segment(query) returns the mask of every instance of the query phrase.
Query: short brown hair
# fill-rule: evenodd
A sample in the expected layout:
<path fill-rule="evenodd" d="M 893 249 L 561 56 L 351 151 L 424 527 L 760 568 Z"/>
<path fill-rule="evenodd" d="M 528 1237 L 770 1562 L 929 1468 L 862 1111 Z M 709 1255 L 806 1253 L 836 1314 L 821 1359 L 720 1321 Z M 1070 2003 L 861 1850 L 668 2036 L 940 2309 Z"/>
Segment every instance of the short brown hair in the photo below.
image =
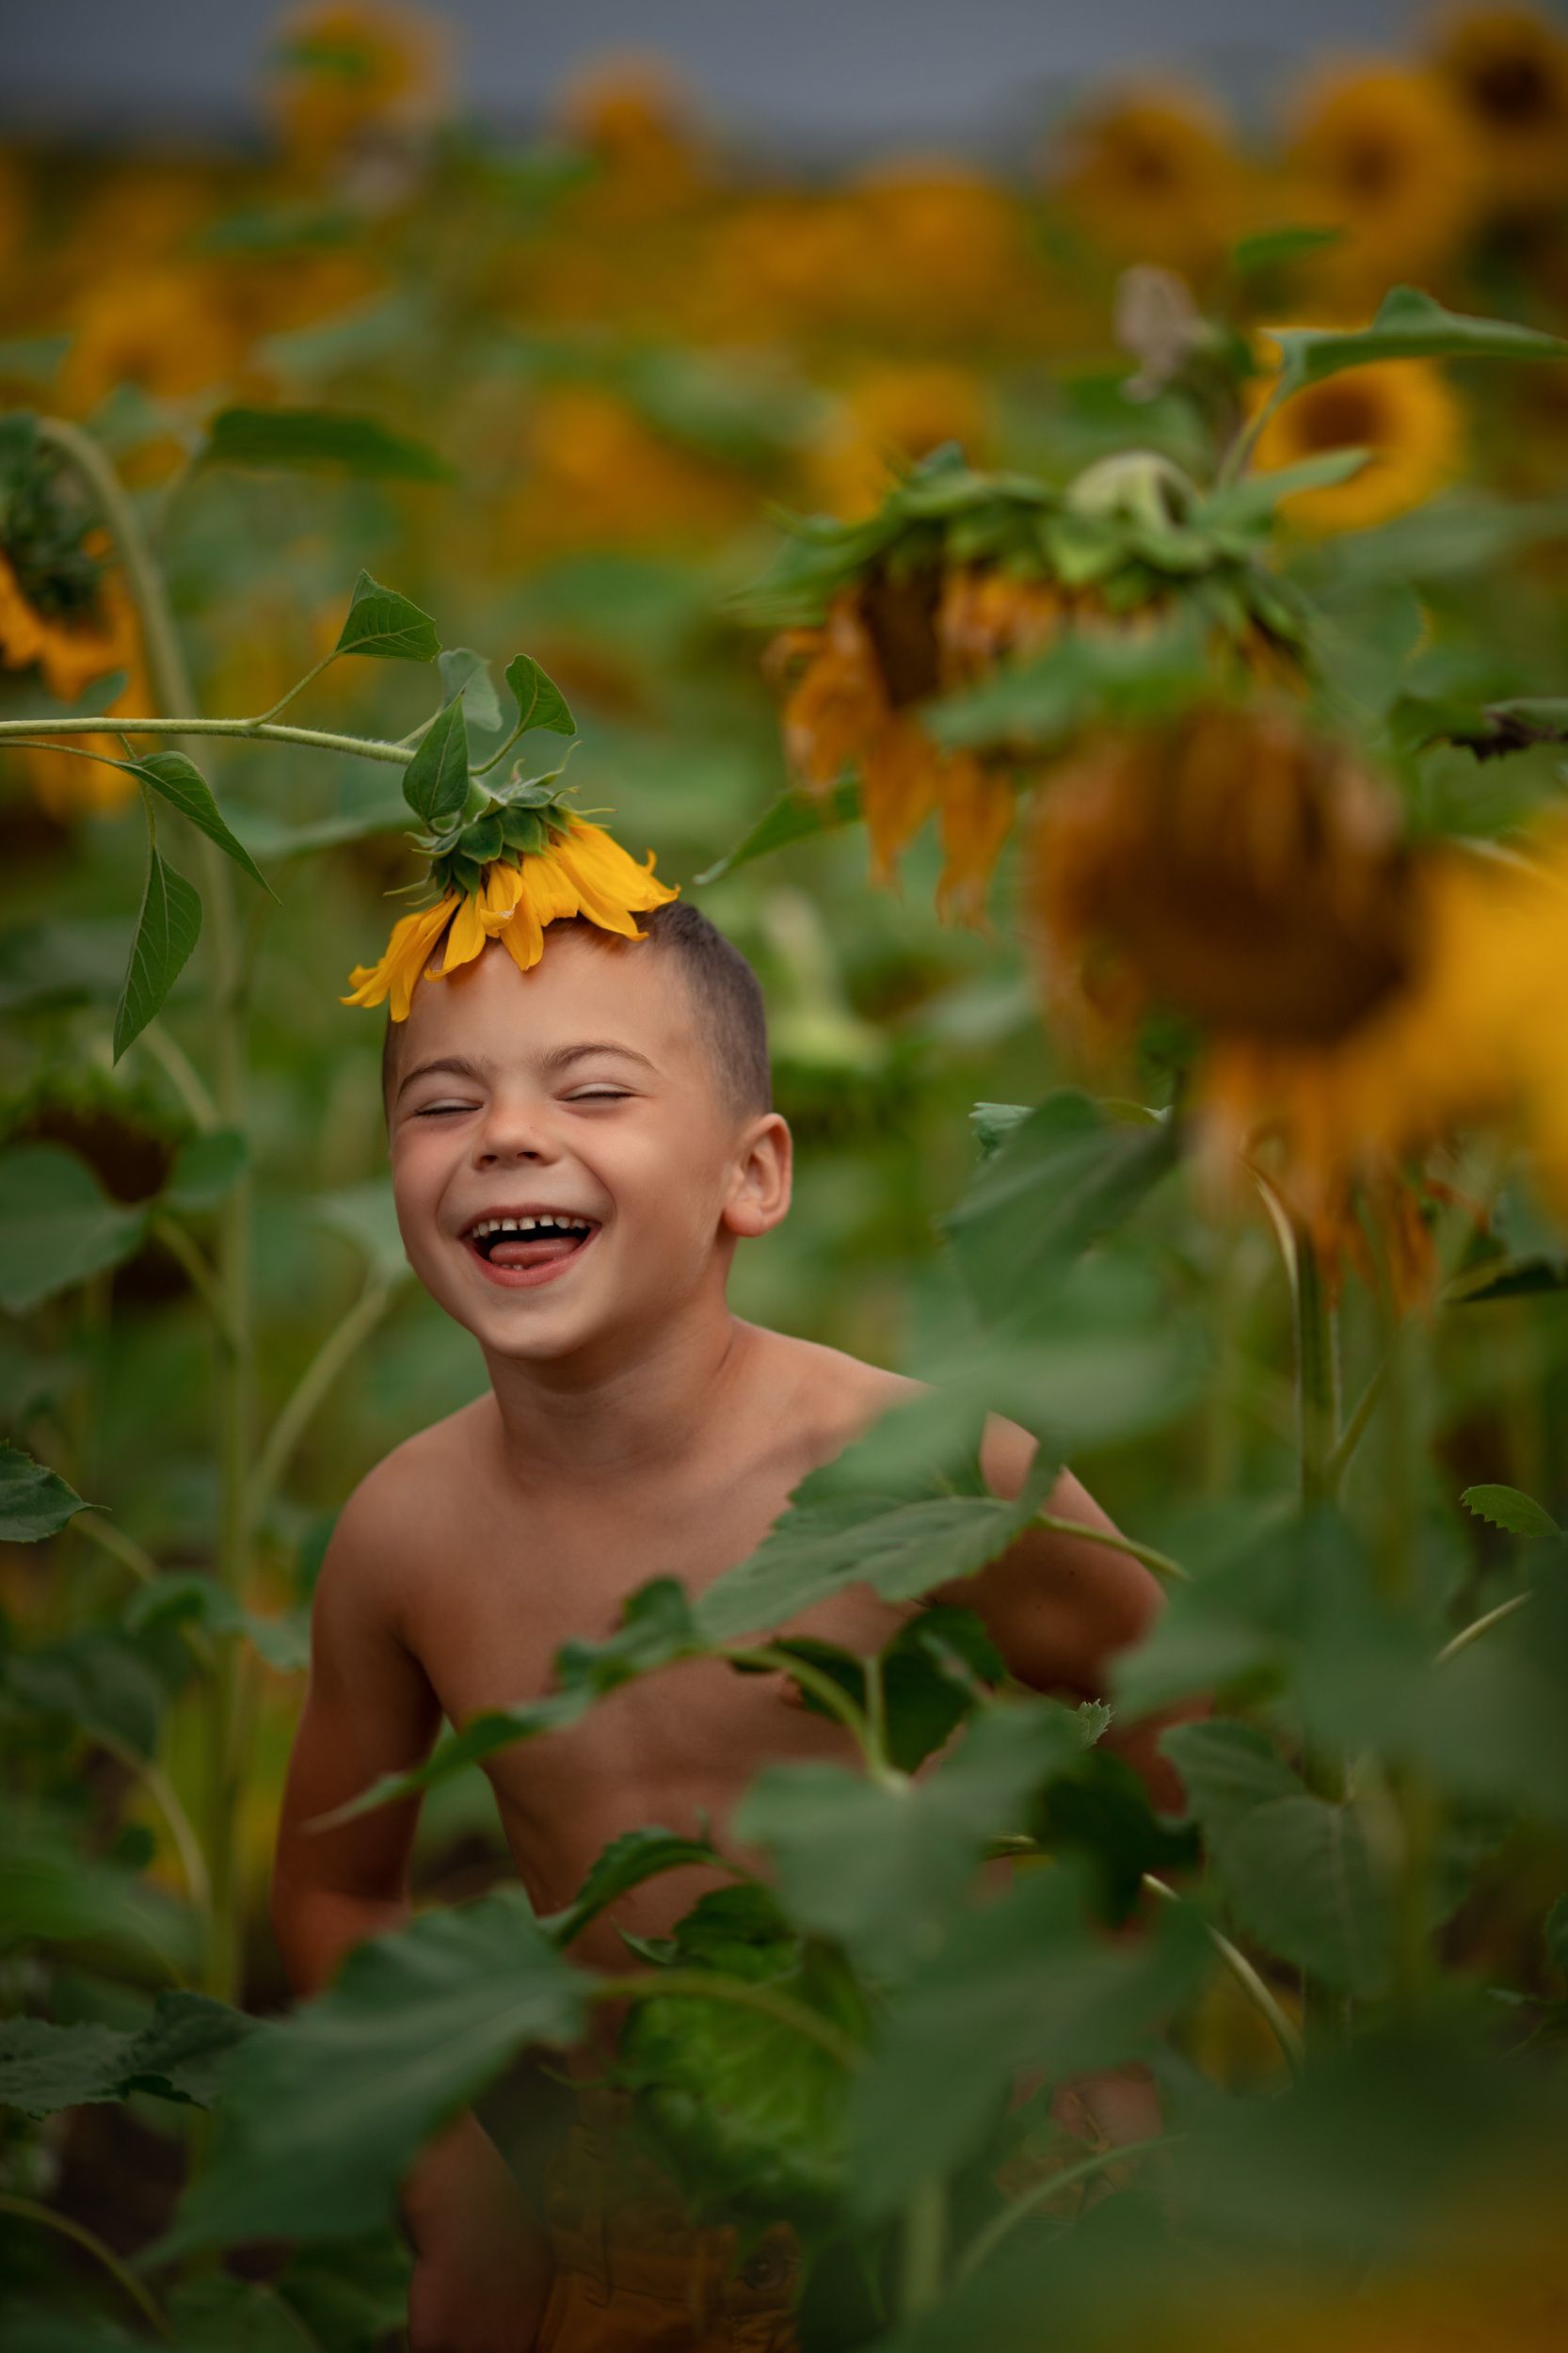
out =
<path fill-rule="evenodd" d="M 676 899 L 641 914 L 637 919 L 648 940 L 680 962 L 726 1113 L 737 1121 L 773 1109 L 772 1079 L 764 1001 L 756 973 L 746 958 L 695 904 Z M 385 1107 L 395 1072 L 398 1025 L 388 1018 L 383 1043 L 382 1089 Z M 545 948 L 548 952 L 550 932 L 563 927 L 588 933 L 600 940 L 616 938 L 585 917 L 560 918 L 546 930 Z"/>

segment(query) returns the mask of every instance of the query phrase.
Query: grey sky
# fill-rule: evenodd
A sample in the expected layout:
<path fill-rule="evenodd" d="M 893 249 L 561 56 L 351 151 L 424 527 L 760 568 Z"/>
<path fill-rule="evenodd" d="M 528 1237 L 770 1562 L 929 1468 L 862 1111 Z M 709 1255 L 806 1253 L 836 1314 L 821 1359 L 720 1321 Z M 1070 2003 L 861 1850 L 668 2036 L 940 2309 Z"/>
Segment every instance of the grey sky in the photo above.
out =
<path fill-rule="evenodd" d="M 1195 71 L 1249 106 L 1282 89 L 1303 54 L 1398 45 L 1427 13 L 1405 0 L 1314 0 L 1312 10 L 1259 8 L 1256 0 L 576 0 L 568 7 L 519 0 L 458 0 L 439 11 L 461 30 L 464 103 L 488 120 L 520 129 L 538 121 L 559 83 L 598 52 L 617 46 L 662 51 L 677 62 L 730 132 L 806 152 L 922 144 L 988 147 L 1023 137 L 1078 80 L 1136 66 Z M 280 12 L 273 0 L 56 0 L 24 8 L 12 0 L 6 11 L 0 121 L 33 130 L 253 132 L 258 68 Z"/>

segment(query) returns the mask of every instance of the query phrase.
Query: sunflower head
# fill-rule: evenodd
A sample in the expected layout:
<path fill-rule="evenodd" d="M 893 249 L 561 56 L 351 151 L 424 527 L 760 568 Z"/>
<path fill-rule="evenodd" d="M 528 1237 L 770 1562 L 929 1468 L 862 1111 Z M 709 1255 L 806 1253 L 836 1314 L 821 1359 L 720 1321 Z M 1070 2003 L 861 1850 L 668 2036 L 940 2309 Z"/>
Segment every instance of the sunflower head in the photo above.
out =
<path fill-rule="evenodd" d="M 1363 285 L 1371 280 L 1420 275 L 1450 259 L 1477 220 L 1481 195 L 1481 167 L 1470 123 L 1447 84 L 1434 72 L 1394 65 L 1372 65 L 1328 71 L 1308 88 L 1297 110 L 1285 161 L 1299 217 L 1344 230 L 1346 239 L 1318 264 L 1323 278 Z"/>
<path fill-rule="evenodd" d="M 392 1020 L 407 1020 L 418 980 L 437 981 L 478 959 L 489 939 L 500 938 L 522 972 L 533 968 L 543 952 L 543 930 L 552 920 L 579 916 L 623 937 L 644 939 L 633 917 L 679 896 L 679 890 L 653 878 L 654 852 L 640 866 L 608 833 L 568 808 L 555 777 L 506 788 L 434 840 L 430 879 L 439 893 L 436 902 L 399 920 L 377 964 L 354 968 L 344 1003 L 372 1008 L 389 999 Z"/>
<path fill-rule="evenodd" d="M 1437 70 L 1463 109 L 1481 158 L 1489 195 L 1499 211 L 1528 215 L 1559 205 L 1568 195 L 1568 39 L 1539 12 L 1525 8 L 1489 8 L 1451 13 L 1438 41 Z"/>
<path fill-rule="evenodd" d="M 1457 472 L 1464 454 L 1464 417 L 1458 401 L 1436 364 L 1429 360 L 1382 360 L 1308 386 L 1287 400 L 1265 423 L 1255 452 L 1255 466 L 1263 473 L 1338 449 L 1364 448 L 1370 455 L 1360 471 L 1339 484 L 1295 493 L 1280 501 L 1280 511 L 1294 527 L 1314 534 L 1366 529 L 1381 523 L 1428 499 Z"/>
<path fill-rule="evenodd" d="M 1029 842 L 1027 892 L 1047 995 L 1092 1032 L 1124 1031 L 1147 1005 L 1164 1006 L 1216 1035 L 1318 1043 L 1349 1031 L 1400 982 L 1412 951 L 1408 858 L 1395 798 L 1345 751 L 1309 732 L 1288 706 L 1200 704 L 1157 728 L 1105 731 L 1041 792 Z"/>
<path fill-rule="evenodd" d="M 1199 275 L 1217 261 L 1226 245 L 1246 223 L 1248 174 L 1211 103 L 1199 94 L 1133 89 L 1083 115 L 1068 128 L 1056 168 L 1056 192 L 1073 222 L 1108 252 L 1128 262 L 1160 264 Z"/>

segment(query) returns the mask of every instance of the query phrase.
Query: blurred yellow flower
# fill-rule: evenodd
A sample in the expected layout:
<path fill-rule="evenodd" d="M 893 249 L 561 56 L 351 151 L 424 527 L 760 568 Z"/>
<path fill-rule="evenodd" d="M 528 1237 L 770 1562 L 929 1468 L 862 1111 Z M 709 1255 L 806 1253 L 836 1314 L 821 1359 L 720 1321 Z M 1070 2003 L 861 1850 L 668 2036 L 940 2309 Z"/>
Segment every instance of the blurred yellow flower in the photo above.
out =
<path fill-rule="evenodd" d="M 1470 125 L 1446 83 L 1437 74 L 1394 64 L 1373 64 L 1327 70 L 1313 80 L 1296 107 L 1284 159 L 1294 216 L 1316 225 L 1343 229 L 1346 241 L 1319 259 L 1316 272 L 1326 281 L 1360 284 L 1425 274 L 1454 260 L 1476 224 L 1481 199 L 1481 166 Z"/>
<path fill-rule="evenodd" d="M 1568 199 L 1568 38 L 1533 8 L 1487 7 L 1450 14 L 1435 47 L 1435 65 L 1464 112 L 1480 154 L 1491 203 L 1506 213 L 1532 213 L 1558 206 Z"/>
<path fill-rule="evenodd" d="M 405 136 L 426 130 L 444 111 L 448 96 L 447 34 L 440 21 L 409 10 L 342 0 L 328 0 L 328 5 L 307 8 L 285 21 L 276 51 L 277 72 L 269 97 L 288 155 L 309 168 L 329 163 L 371 135 Z"/>
<path fill-rule="evenodd" d="M 564 89 L 555 110 L 564 130 L 595 159 L 599 175 L 579 203 L 601 224 L 615 218 L 633 219 L 680 207 L 704 187 L 709 176 L 706 155 L 693 124 L 691 101 L 667 64 L 657 56 L 630 54 L 600 57 Z"/>
<path fill-rule="evenodd" d="M 1371 453 L 1368 464 L 1339 485 L 1298 492 L 1281 501 L 1280 511 L 1299 529 L 1317 534 L 1365 529 L 1383 522 L 1430 497 L 1459 471 L 1464 449 L 1464 420 L 1459 401 L 1434 362 L 1397 360 L 1372 363 L 1308 387 L 1287 399 L 1264 424 L 1254 453 L 1254 466 L 1264 473 L 1336 449 L 1364 448 Z"/>
<path fill-rule="evenodd" d="M 178 398 L 204 391 L 233 376 L 244 359 L 246 339 L 229 306 L 226 285 L 216 272 L 184 266 L 161 265 L 103 275 L 82 294 L 69 319 L 75 333 L 61 374 L 61 401 L 68 413 L 84 414 L 119 385 L 136 385 L 152 395 Z"/>
<path fill-rule="evenodd" d="M 1223 117 L 1208 98 L 1197 93 L 1131 88 L 1087 109 L 1066 124 L 1052 152 L 1051 184 L 1072 227 L 1119 260 L 1161 264 L 1195 276 L 1211 267 L 1247 224 L 1252 179 L 1244 161 L 1233 147 Z"/>
<path fill-rule="evenodd" d="M 489 938 L 500 937 L 521 971 L 531 969 L 543 953 L 543 929 L 553 920 L 582 915 L 600 927 L 634 939 L 646 938 L 633 916 L 678 897 L 679 889 L 653 879 L 654 852 L 640 866 L 604 829 L 568 816 L 563 824 L 552 820 L 548 849 L 491 862 L 486 867 L 478 893 L 446 892 L 436 904 L 398 920 L 382 957 L 374 967 L 355 966 L 344 1004 L 372 1008 L 389 998 L 391 1019 L 401 1022 L 408 1016 L 414 986 L 420 979 L 438 980 L 478 958 Z M 444 935 L 446 950 L 439 968 L 433 956 Z"/>
<path fill-rule="evenodd" d="M 889 365 L 861 371 L 852 380 L 806 461 L 807 487 L 810 503 L 848 520 L 872 513 L 890 488 L 900 461 L 919 459 L 945 441 L 959 441 L 971 464 L 984 465 L 988 459 L 991 427 L 989 390 L 970 369 L 930 361 L 923 364 Z"/>
<path fill-rule="evenodd" d="M 562 549 L 586 545 L 688 544 L 707 542 L 739 527 L 754 510 L 755 494 L 745 478 L 655 432 L 619 394 L 592 384 L 562 384 L 540 390 L 526 423 L 528 468 L 504 516 L 504 530 L 511 549 L 534 560 Z"/>

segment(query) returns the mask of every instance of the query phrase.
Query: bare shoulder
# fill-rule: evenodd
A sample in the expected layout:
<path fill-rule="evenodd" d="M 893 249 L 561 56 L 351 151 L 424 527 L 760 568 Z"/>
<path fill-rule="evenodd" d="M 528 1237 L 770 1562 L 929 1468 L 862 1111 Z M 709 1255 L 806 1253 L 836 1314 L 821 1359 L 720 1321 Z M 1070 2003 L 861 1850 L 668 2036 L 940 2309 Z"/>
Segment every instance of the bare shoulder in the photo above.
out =
<path fill-rule="evenodd" d="M 400 1627 L 432 1546 L 439 1545 L 471 1482 L 479 1450 L 483 1408 L 490 1400 L 482 1399 L 404 1440 L 363 1475 L 342 1506 L 322 1566 L 320 1583 L 335 1589 L 338 1595 Z"/>
<path fill-rule="evenodd" d="M 888 1410 L 925 1393 L 930 1385 L 878 1367 L 834 1347 L 753 1326 L 760 1344 L 760 1358 L 762 1380 L 772 1396 L 792 1400 L 792 1417 L 844 1445 Z"/>

